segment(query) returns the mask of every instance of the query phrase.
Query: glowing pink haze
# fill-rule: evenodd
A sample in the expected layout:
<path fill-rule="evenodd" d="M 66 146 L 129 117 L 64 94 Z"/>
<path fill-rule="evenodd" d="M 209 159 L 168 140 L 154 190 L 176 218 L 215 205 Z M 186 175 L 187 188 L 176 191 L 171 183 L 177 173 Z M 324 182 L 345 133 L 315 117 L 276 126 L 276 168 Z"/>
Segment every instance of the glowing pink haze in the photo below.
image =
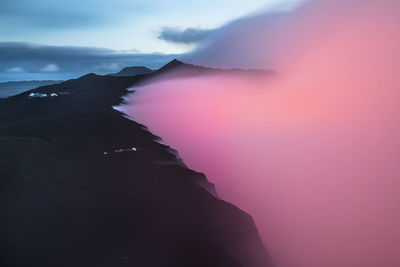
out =
<path fill-rule="evenodd" d="M 266 65 L 272 64 L 277 73 L 276 77 L 254 77 L 230 74 L 159 80 L 138 88 L 128 99 L 129 104 L 121 107 L 125 113 L 148 126 L 152 132 L 162 137 L 165 142 L 177 149 L 188 166 L 205 174 L 214 183 L 221 198 L 233 203 L 253 216 L 269 252 L 278 267 L 370 266 L 375 267 L 400 266 L 400 104 L 400 35 L 400 3 L 396 0 L 325 0 L 310 2 L 264 33 L 259 29 L 246 33 L 256 36 L 257 49 L 241 47 L 243 53 L 250 54 L 256 59 L 270 60 Z M 235 56 L 236 50 L 218 50 L 226 58 Z M 239 33 L 236 42 L 243 42 Z"/>

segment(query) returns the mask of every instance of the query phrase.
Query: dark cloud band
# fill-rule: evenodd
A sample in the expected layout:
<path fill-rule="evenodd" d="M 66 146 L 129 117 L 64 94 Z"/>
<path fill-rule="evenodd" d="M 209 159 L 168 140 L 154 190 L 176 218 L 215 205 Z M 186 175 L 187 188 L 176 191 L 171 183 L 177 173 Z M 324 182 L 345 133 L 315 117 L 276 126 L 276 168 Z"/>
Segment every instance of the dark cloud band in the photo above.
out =
<path fill-rule="evenodd" d="M 163 27 L 158 37 L 159 39 L 164 40 L 170 42 L 177 43 L 190 44 L 197 43 L 204 40 L 206 38 L 215 30 L 200 29 L 192 28 L 188 28 L 184 30 L 181 30 L 177 28 Z"/>
<path fill-rule="evenodd" d="M 132 51 L 118 51 L 102 48 L 63 46 L 51 46 L 26 43 L 2 42 L 0 48 L 0 80 L 33 78 L 38 79 L 44 78 L 45 79 L 53 78 L 62 79 L 81 75 L 92 72 L 99 74 L 105 74 L 115 72 L 126 66 L 142 65 L 151 68 L 157 68 L 176 57 L 176 55 L 155 53 L 139 53 Z"/>

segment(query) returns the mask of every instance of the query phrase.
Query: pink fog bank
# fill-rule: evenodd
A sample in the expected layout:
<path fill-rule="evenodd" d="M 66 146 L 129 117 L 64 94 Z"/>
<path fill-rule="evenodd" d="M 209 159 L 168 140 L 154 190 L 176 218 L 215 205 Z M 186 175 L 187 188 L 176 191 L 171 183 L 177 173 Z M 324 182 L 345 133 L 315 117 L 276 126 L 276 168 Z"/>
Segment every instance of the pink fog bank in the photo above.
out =
<path fill-rule="evenodd" d="M 171 73 L 148 84 L 134 88 L 135 92 L 127 97 L 127 103 L 119 108 L 135 120 L 147 125 L 152 132 L 162 137 L 165 142 L 175 148 L 188 166 L 207 175 L 208 179 L 215 184 L 220 197 L 249 213 L 254 219 L 269 253 L 278 267 L 369 266 L 370 267 L 400 266 L 400 74 L 400 15 L 400 2 L 393 0 L 321 0 L 308 2 L 264 27 L 250 27 L 255 18 L 243 19 L 221 34 L 227 38 L 217 38 L 193 54 L 193 62 L 197 63 L 203 54 L 206 61 L 209 49 L 224 48 L 212 53 L 220 56 L 220 66 L 224 65 L 223 59 L 238 56 L 254 60 L 254 67 L 265 66 L 277 72 L 274 76 L 251 75 L 231 73 L 174 78 L 175 73 Z M 257 20 L 271 20 L 270 14 L 257 14 Z M 244 28 L 250 39 L 243 40 L 241 33 Z M 210 65 L 218 65 L 217 56 L 210 59 Z"/>

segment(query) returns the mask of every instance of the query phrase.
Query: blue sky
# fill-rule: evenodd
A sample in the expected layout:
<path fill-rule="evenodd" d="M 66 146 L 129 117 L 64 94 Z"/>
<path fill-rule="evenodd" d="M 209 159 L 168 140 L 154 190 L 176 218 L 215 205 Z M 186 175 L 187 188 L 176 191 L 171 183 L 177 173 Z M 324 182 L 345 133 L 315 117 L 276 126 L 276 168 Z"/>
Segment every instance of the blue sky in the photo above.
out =
<path fill-rule="evenodd" d="M 170 0 L 60 0 L 0 0 L 0 65 L 0 80 L 41 79 L 59 79 L 68 78 L 88 72 L 95 72 L 101 74 L 112 72 L 127 65 L 146 65 L 152 68 L 157 68 L 175 56 L 192 50 L 199 41 L 211 31 L 231 21 L 253 12 L 274 7 L 277 5 L 291 0 L 207 0 L 192 1 Z M 83 57 L 81 52 L 88 53 L 92 57 Z"/>

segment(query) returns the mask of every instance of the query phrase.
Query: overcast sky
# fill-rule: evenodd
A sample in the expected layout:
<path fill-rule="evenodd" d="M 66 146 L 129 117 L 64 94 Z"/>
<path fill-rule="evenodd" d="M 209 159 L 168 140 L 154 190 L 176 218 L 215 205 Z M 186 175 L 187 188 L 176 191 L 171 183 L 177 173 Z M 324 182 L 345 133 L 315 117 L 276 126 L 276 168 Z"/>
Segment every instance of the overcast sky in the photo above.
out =
<path fill-rule="evenodd" d="M 127 65 L 141 64 L 156 69 L 175 56 L 186 52 L 194 48 L 196 43 L 216 29 L 233 20 L 263 9 L 274 8 L 284 2 L 292 2 L 297 0 L 205 0 L 193 1 L 171 0 L 28 0 L 0 0 L 0 80 L 16 80 L 28 78 L 66 78 L 92 71 L 102 74 L 114 71 Z M 82 53 L 87 53 L 91 56 L 83 57 Z"/>

